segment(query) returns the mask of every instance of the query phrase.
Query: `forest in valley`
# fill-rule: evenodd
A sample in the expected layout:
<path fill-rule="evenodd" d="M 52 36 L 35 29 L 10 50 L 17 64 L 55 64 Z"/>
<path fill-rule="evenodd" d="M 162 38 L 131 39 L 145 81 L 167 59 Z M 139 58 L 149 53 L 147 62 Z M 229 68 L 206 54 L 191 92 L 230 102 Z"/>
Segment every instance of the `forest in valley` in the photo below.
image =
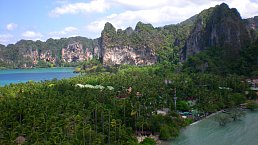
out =
<path fill-rule="evenodd" d="M 149 132 L 154 135 L 158 134 L 160 139 L 165 140 L 173 139 L 179 135 L 181 128 L 187 126 L 200 116 L 209 114 L 223 109 L 236 107 L 240 104 L 257 98 L 256 94 L 249 93 L 247 96 L 243 93 L 250 88 L 242 76 L 232 75 L 224 76 L 205 73 L 174 73 L 168 65 L 156 64 L 158 65 L 141 67 L 133 66 L 124 66 L 119 68 L 116 73 L 104 72 L 89 73 L 68 79 L 37 82 L 30 81 L 26 83 L 14 84 L 8 85 L 0 88 L 0 144 L 17 144 L 17 137 L 23 137 L 25 140 L 24 144 L 131 144 L 138 144 L 136 137 L 136 133 Z M 183 119 L 177 112 L 192 111 L 192 118 Z M 169 111 L 166 115 L 158 114 L 158 110 L 165 110 L 166 107 Z M 147 138 L 145 143 L 148 142 L 155 144 L 155 140 Z M 195 101 L 195 105 L 190 105 L 187 101 Z M 175 94 L 177 98 L 176 109 L 174 103 Z"/>

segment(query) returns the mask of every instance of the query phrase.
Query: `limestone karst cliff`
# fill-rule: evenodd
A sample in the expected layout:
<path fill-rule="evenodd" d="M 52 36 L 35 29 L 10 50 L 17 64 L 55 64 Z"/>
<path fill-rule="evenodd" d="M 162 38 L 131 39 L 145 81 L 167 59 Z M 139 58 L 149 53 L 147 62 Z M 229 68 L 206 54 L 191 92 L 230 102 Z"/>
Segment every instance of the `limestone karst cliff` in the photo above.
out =
<path fill-rule="evenodd" d="M 238 59 L 240 52 L 247 47 L 257 38 L 258 16 L 247 19 L 242 19 L 236 8 L 229 8 L 227 4 L 223 3 L 222 4 L 202 11 L 202 12 L 180 23 L 168 25 L 161 27 L 154 27 L 150 24 L 139 22 L 136 24 L 135 28 L 129 27 L 124 30 L 117 29 L 110 23 L 106 23 L 99 39 L 88 39 L 84 37 L 77 37 L 57 39 L 50 38 L 46 42 L 26 40 L 21 40 L 15 44 L 11 44 L 6 46 L 0 45 L 0 66 L 23 67 L 33 67 L 43 63 L 50 63 L 58 66 L 92 59 L 93 57 L 100 60 L 105 65 L 118 65 L 122 64 L 141 65 L 149 65 L 164 61 L 175 63 L 186 61 L 190 57 L 204 50 L 215 47 L 222 48 L 227 52 L 223 57 L 233 61 Z"/>
<path fill-rule="evenodd" d="M 140 32 L 137 32 L 137 28 L 135 31 L 131 28 L 130 27 L 125 30 L 124 31 L 120 29 L 116 31 L 112 24 L 108 23 L 106 23 L 100 39 L 101 59 L 104 65 L 119 65 L 123 64 L 140 65 L 148 65 L 155 64 L 157 61 L 157 57 L 155 54 L 153 47 L 150 43 L 146 42 L 150 40 L 142 41 L 141 40 L 139 44 L 138 44 L 134 42 L 133 37 L 139 36 Z M 144 25 L 143 23 L 136 25 Z M 151 25 L 152 29 L 155 29 L 152 27 Z"/>
<path fill-rule="evenodd" d="M 217 6 L 209 9 L 202 12 L 197 16 L 194 28 L 191 33 L 187 40 L 181 56 L 181 60 L 186 60 L 188 57 L 198 53 L 201 51 L 210 47 L 218 47 L 226 49 L 231 52 L 233 56 L 238 57 L 241 49 L 247 47 L 250 43 L 250 36 L 246 27 L 245 26 L 243 21 L 236 9 L 232 8 L 231 10 L 226 4 L 222 4 Z"/>
<path fill-rule="evenodd" d="M 217 47 L 227 49 L 226 51 L 230 54 L 231 60 L 238 59 L 241 49 L 246 48 L 251 42 L 252 37 L 251 33 L 251 29 L 257 29 L 257 17 L 250 19 L 246 22 L 241 17 L 237 10 L 234 8 L 229 8 L 227 4 L 223 3 L 222 4 L 202 11 L 202 12 L 179 24 L 155 28 L 150 24 L 143 24 L 142 22 L 138 22 L 134 30 L 130 27 L 125 30 L 117 29 L 110 23 L 106 23 L 100 39 L 101 53 L 103 64 L 113 65 L 116 64 L 132 64 L 136 65 L 147 64 L 151 64 L 155 63 L 159 60 L 164 58 L 164 56 L 171 58 L 170 62 L 176 57 L 180 57 L 180 61 L 184 61 L 188 58 L 210 47 Z"/>
<path fill-rule="evenodd" d="M 6 46 L 2 45 L 0 47 L 0 67 L 24 68 L 37 67 L 45 67 L 49 65 L 61 66 L 62 65 L 68 65 L 71 63 L 81 62 L 82 61 L 91 59 L 94 57 L 98 59 L 99 55 L 98 40 L 96 39 L 88 39 L 84 37 L 73 37 L 69 38 L 54 39 L 50 38 L 45 42 L 40 41 L 22 40 L 19 41 L 15 44 L 10 44 Z"/>

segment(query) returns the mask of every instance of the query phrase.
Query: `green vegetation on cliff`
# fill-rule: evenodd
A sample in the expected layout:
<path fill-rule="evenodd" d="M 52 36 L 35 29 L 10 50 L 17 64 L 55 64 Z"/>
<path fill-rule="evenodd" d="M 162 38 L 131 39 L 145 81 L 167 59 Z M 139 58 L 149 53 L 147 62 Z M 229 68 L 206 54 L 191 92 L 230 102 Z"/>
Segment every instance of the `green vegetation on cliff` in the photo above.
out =
<path fill-rule="evenodd" d="M 256 41 L 248 47 L 241 50 L 239 58 L 235 59 L 232 59 L 233 55 L 231 58 L 232 53 L 226 48 L 221 48 L 215 47 L 209 48 L 203 51 L 198 54 L 191 57 L 185 63 L 183 67 L 185 72 L 192 73 L 199 73 L 197 72 L 210 73 L 224 75 L 231 74 L 235 74 L 249 76 L 257 76 L 258 72 L 258 41 Z"/>
<path fill-rule="evenodd" d="M 61 49 L 74 42 L 79 42 L 83 47 L 83 52 L 88 47 L 93 54 L 93 48 L 97 46 L 98 48 L 98 59 L 104 64 L 110 65 L 123 64 L 151 64 L 159 62 L 160 63 L 177 65 L 204 50 L 213 52 L 213 50 L 206 50 L 210 48 L 218 49 L 224 53 L 223 58 L 227 58 L 226 63 L 218 63 L 212 60 L 215 64 L 212 63 L 208 65 L 219 65 L 228 64 L 222 67 L 230 67 L 231 70 L 238 66 L 237 64 L 231 65 L 233 62 L 237 62 L 242 55 L 244 49 L 249 48 L 251 43 L 255 42 L 257 35 L 257 29 L 258 25 L 257 21 L 257 17 L 243 20 L 237 10 L 233 8 L 229 8 L 227 4 L 223 3 L 222 4 L 202 11 L 202 12 L 178 24 L 167 25 L 163 27 L 154 27 L 150 24 L 145 24 L 141 22 L 137 23 L 134 29 L 130 27 L 124 30 L 116 29 L 111 23 L 107 22 L 101 34 L 101 37 L 93 40 L 82 37 L 64 38 L 57 40 L 51 38 L 44 42 L 38 41 L 34 42 L 29 40 L 21 40 L 14 45 L 0 46 L 0 67 L 11 67 L 16 68 L 25 67 L 41 67 L 50 66 L 54 60 L 56 66 L 73 66 L 78 65 L 73 62 L 71 63 L 63 62 Z M 118 49 L 125 49 L 125 51 L 116 51 L 122 53 L 126 53 L 125 57 L 129 57 L 123 59 L 118 56 L 122 54 L 115 54 L 115 50 L 111 53 L 107 50 L 113 48 Z M 42 53 L 43 60 L 46 54 L 52 58 L 41 61 L 39 58 Z M 75 56 L 75 59 L 81 61 L 86 59 L 76 59 L 85 54 L 79 56 Z M 104 59 L 106 51 L 109 56 L 105 59 Z M 115 59 L 121 59 L 121 62 L 114 60 Z M 225 72 L 226 73 L 235 71 L 230 70 Z M 219 55 L 216 59 L 222 59 Z M 39 63 L 33 61 L 38 59 Z M 66 54 L 65 58 L 69 58 Z M 149 58 L 151 61 L 147 62 Z M 113 61 L 111 63 L 107 61 Z"/>
<path fill-rule="evenodd" d="M 68 65 L 61 61 L 61 53 L 62 55 L 61 49 L 67 47 L 67 45 L 75 42 L 79 42 L 83 47 L 84 52 L 88 47 L 92 52 L 94 47 L 98 46 L 98 42 L 99 41 L 90 39 L 83 37 L 69 37 L 71 38 L 51 39 L 53 38 L 48 39 L 45 43 L 39 40 L 35 41 L 29 40 L 21 40 L 19 41 L 15 44 L 10 44 L 6 46 L 0 45 L 0 67 L 17 68 L 23 68 L 25 63 L 27 67 L 45 67 L 51 65 L 45 59 L 45 58 L 40 59 L 40 57 L 42 57 L 46 55 L 48 55 L 53 58 L 56 59 L 55 64 L 57 66 Z M 40 62 L 37 64 L 33 64 L 34 59 Z"/>

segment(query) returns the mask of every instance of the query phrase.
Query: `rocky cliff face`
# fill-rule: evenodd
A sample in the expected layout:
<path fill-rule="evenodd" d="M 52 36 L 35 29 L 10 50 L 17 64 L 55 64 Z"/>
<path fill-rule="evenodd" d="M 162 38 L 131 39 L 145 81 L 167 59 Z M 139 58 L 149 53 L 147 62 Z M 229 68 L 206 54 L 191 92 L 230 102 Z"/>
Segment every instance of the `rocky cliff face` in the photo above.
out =
<path fill-rule="evenodd" d="M 95 54 L 98 53 L 97 49 L 99 48 L 97 47 L 95 48 L 95 53 L 93 51 L 88 48 L 86 48 L 84 52 L 83 47 L 83 46 L 81 43 L 77 42 L 73 42 L 66 47 L 61 49 L 61 58 L 58 58 L 58 53 L 55 53 L 53 52 L 49 49 L 42 51 L 39 52 L 38 49 L 27 49 L 26 51 L 20 52 L 22 55 L 23 60 L 27 60 L 21 64 L 23 68 L 32 67 L 38 64 L 39 61 L 48 62 L 46 63 L 56 64 L 58 59 L 61 59 L 62 62 L 65 63 L 79 62 L 92 59 L 93 57 L 93 53 L 96 57 L 100 54 Z"/>
<path fill-rule="evenodd" d="M 247 22 L 243 21 L 238 11 L 234 8 L 230 9 L 227 4 L 223 3 L 212 8 L 207 9 L 185 21 L 176 25 L 171 25 L 155 28 L 150 24 L 137 23 L 137 24 L 134 30 L 130 27 L 125 30 L 115 29 L 110 23 L 106 23 L 100 39 L 101 53 L 101 58 L 104 64 L 132 64 L 136 65 L 143 64 L 152 64 L 156 63 L 158 59 L 162 59 L 165 57 L 171 59 L 168 61 L 174 61 L 179 55 L 174 53 L 180 53 L 180 60 L 183 61 L 187 60 L 191 56 L 197 54 L 202 51 L 211 47 L 223 48 L 226 56 L 230 56 L 229 60 L 233 60 L 239 57 L 241 49 L 246 48 L 250 43 L 253 36 L 249 30 L 253 29 L 257 30 L 258 24 L 258 17 L 246 20 Z"/>
<path fill-rule="evenodd" d="M 38 64 L 40 60 L 41 61 L 48 62 L 54 64 L 56 63 L 57 57 L 55 53 L 54 55 L 50 49 L 43 51 L 39 52 L 38 49 L 27 49 L 26 51 L 18 52 L 22 54 L 22 58 L 23 58 L 20 65 L 22 66 L 19 66 L 25 68 L 32 67 Z"/>
<path fill-rule="evenodd" d="M 142 64 L 151 64 L 156 63 L 158 58 L 162 58 L 164 56 L 172 55 L 172 57 L 178 56 L 175 53 L 178 49 L 181 50 L 181 61 L 184 61 L 191 56 L 196 54 L 210 47 L 214 47 L 225 48 L 231 56 L 238 57 L 241 49 L 247 47 L 250 43 L 250 33 L 237 10 L 235 9 L 230 9 L 225 3 L 203 11 L 199 14 L 177 25 L 170 25 L 163 27 L 155 28 L 150 24 L 144 24 L 140 22 L 137 24 L 135 30 L 128 28 L 125 30 L 117 30 L 109 23 L 106 24 L 101 36 L 101 57 L 103 61 L 103 64 L 133 64 L 138 65 L 138 62 L 145 62 Z M 251 19 L 249 23 L 252 27 L 256 27 L 256 19 Z M 164 51 L 158 54 L 159 51 Z"/>
<path fill-rule="evenodd" d="M 181 60 L 185 60 L 189 57 L 200 52 L 201 51 L 210 47 L 218 47 L 228 49 L 229 52 L 232 53 L 231 56 L 238 57 L 241 49 L 246 47 L 250 42 L 250 36 L 239 14 L 236 9 L 230 9 L 225 3 L 222 4 L 204 11 L 198 15 L 195 26 L 186 42 L 185 46 L 182 50 Z"/>
<path fill-rule="evenodd" d="M 63 48 L 62 51 L 62 57 L 61 57 L 63 62 L 67 62 L 68 63 L 72 62 L 76 62 L 85 60 L 85 55 L 83 51 L 83 47 L 82 44 L 81 44 L 77 42 L 70 44 L 66 47 L 68 48 Z"/>
<path fill-rule="evenodd" d="M 138 65 L 150 65 L 156 63 L 156 58 L 155 54 L 151 48 L 141 48 L 139 49 L 128 46 L 124 46 L 120 47 L 114 47 L 107 49 L 104 51 L 103 60 L 103 64 L 108 65 L 119 65 L 123 64 Z"/>
<path fill-rule="evenodd" d="M 57 58 L 58 57 L 54 54 L 49 50 L 48 50 L 44 52 L 42 52 L 40 53 L 39 58 L 41 61 L 49 62 L 50 63 L 55 64 Z M 37 56 L 33 56 L 34 58 Z"/>
<path fill-rule="evenodd" d="M 141 65 L 148 65 L 155 64 L 157 61 L 157 57 L 155 54 L 155 47 L 153 43 L 148 43 L 150 38 L 148 39 L 143 38 L 145 37 L 140 38 L 141 33 L 145 33 L 141 28 L 137 28 L 140 26 L 138 25 L 144 26 L 146 25 L 140 22 L 136 26 L 135 32 L 131 27 L 130 27 L 125 30 L 124 31 L 120 29 L 116 31 L 112 24 L 108 23 L 107 22 L 104 29 L 102 32 L 100 40 L 100 44 L 101 48 L 100 53 L 100 57 L 104 65 L 118 65 L 122 64 Z M 140 42 L 134 42 L 134 38 L 141 39 L 142 39 L 142 41 L 140 40 L 136 40 Z M 155 43 L 156 46 L 159 43 Z M 151 26 L 153 30 L 154 29 L 151 25 L 150 28 Z M 155 42 L 155 39 L 152 40 Z M 149 25 L 151 24 L 146 24 Z"/>
<path fill-rule="evenodd" d="M 249 31 L 249 34 L 251 37 L 252 42 L 256 41 L 258 38 L 258 16 L 254 16 L 256 17 L 246 19 L 244 20 L 246 27 Z"/>
<path fill-rule="evenodd" d="M 39 54 L 37 50 L 28 49 L 23 55 L 24 58 L 28 60 L 31 60 L 32 64 L 35 65 L 38 63 L 39 58 Z"/>
<path fill-rule="evenodd" d="M 212 8 L 205 10 L 183 22 L 162 27 L 155 28 L 150 24 L 145 24 L 139 21 L 134 29 L 130 27 L 124 30 L 119 29 L 117 30 L 111 23 L 106 23 L 100 38 L 92 40 L 83 37 L 63 38 L 59 40 L 49 39 L 45 42 L 38 41 L 34 42 L 32 41 L 22 40 L 14 45 L 2 46 L 0 44 L 0 65 L 10 64 L 14 64 L 17 66 L 26 64 L 26 67 L 30 66 L 34 66 L 43 61 L 48 63 L 57 64 L 78 62 L 91 59 L 94 57 L 100 60 L 104 65 L 118 65 L 122 64 L 141 65 L 149 65 L 164 61 L 171 62 L 176 64 L 180 61 L 185 61 L 190 57 L 198 53 L 211 47 L 223 49 L 223 53 L 228 53 L 224 56 L 232 61 L 236 60 L 239 56 L 240 51 L 248 46 L 258 35 L 258 17 L 243 20 L 235 8 L 231 9 L 224 3 Z"/>
<path fill-rule="evenodd" d="M 251 30 L 255 30 L 258 29 L 258 16 L 256 16 L 252 18 L 249 18 L 245 20 L 247 28 Z"/>
<path fill-rule="evenodd" d="M 84 37 L 72 37 L 70 38 L 54 39 L 50 38 L 45 42 L 40 41 L 22 40 L 18 41 L 16 44 L 12 44 L 5 46 L 0 44 L 0 67 L 28 68 L 36 66 L 40 66 L 45 67 L 51 64 L 58 66 L 62 64 L 66 64 L 88 60 L 92 59 L 94 57 L 98 59 L 99 57 L 99 48 L 97 40 L 88 39 Z"/>

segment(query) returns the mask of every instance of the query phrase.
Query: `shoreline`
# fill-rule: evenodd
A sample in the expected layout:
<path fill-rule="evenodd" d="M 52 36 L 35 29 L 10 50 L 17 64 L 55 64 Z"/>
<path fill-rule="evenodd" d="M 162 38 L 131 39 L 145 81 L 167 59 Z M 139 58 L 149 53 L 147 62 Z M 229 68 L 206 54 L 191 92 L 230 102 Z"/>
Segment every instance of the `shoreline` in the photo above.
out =
<path fill-rule="evenodd" d="M 188 125 L 190 126 L 196 124 L 200 122 L 204 119 L 210 118 L 211 117 L 223 111 L 222 110 L 212 113 L 211 114 L 204 117 Z"/>
<path fill-rule="evenodd" d="M 197 124 L 205 119 L 207 119 L 217 114 L 222 112 L 222 110 L 215 112 L 208 115 L 192 123 L 185 127 L 191 126 Z M 155 135 L 151 135 L 151 137 L 150 135 L 149 138 L 153 138 L 156 142 L 157 145 L 168 145 L 165 143 L 168 143 L 168 141 L 162 140 L 159 139 L 159 136 Z M 142 142 L 146 137 L 148 137 L 149 136 L 137 136 L 136 137 L 138 141 L 138 143 Z"/>
<path fill-rule="evenodd" d="M 65 79 L 77 76 L 79 75 L 74 73 L 73 72 L 74 69 L 71 67 L 67 68 L 69 67 L 56 67 L 54 68 L 43 68 L 25 69 L 12 69 L 0 70 L 0 87 L 3 87 L 7 85 L 14 84 L 25 83 L 32 80 L 33 81 L 38 82 L 55 79 L 55 78 L 58 80 Z M 11 78 L 11 80 L 9 76 L 13 77 Z"/>
<path fill-rule="evenodd" d="M 40 69 L 45 69 L 58 68 L 76 68 L 74 67 L 32 67 L 30 68 L 0 68 L 0 70 L 27 70 Z"/>
<path fill-rule="evenodd" d="M 185 128 L 199 123 L 205 119 L 207 119 L 217 114 L 222 112 L 222 110 L 212 113 L 211 114 L 204 117 L 194 122 L 183 128 L 180 129 L 184 129 Z M 159 140 L 156 140 L 160 142 L 157 142 L 157 145 L 170 145 L 170 141 L 165 141 L 157 139 Z M 181 130 L 180 131 L 181 133 Z"/>

